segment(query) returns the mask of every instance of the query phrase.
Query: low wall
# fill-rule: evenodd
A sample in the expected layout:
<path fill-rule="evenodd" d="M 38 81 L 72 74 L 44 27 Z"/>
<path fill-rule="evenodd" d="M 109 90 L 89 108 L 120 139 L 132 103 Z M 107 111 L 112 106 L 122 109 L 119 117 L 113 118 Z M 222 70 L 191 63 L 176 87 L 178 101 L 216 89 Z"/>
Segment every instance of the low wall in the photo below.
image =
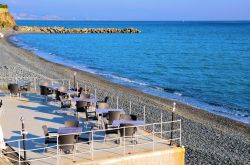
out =
<path fill-rule="evenodd" d="M 115 158 L 103 160 L 101 160 L 97 162 L 91 163 L 91 165 L 155 165 L 184 165 L 185 163 L 185 151 L 184 147 L 176 147 L 169 149 L 160 151 L 150 152 L 132 155 L 130 156 Z"/>

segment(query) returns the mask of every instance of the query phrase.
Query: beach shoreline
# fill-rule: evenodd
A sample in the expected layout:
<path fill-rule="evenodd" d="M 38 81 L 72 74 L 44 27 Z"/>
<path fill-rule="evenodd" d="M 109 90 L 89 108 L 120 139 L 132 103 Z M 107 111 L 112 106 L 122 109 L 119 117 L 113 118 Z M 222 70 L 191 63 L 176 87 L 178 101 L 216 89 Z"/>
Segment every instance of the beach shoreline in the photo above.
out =
<path fill-rule="evenodd" d="M 249 153 L 250 141 L 250 125 L 246 124 L 224 117 L 216 115 L 210 112 L 177 102 L 176 111 L 176 119 L 182 119 L 182 123 L 183 133 L 182 131 L 183 144 L 186 148 L 186 164 L 201 163 L 209 164 L 217 162 L 221 163 L 225 162 L 235 164 L 245 164 L 250 162 L 247 157 L 247 150 Z M 93 74 L 80 70 L 59 64 L 51 62 L 35 55 L 33 53 L 18 47 L 9 41 L 9 37 L 21 33 L 15 33 L 11 32 L 6 34 L 6 38 L 0 40 L 0 50 L 1 48 L 0 57 L 2 59 L 8 59 L 8 63 L 17 63 L 24 67 L 42 75 L 45 75 L 51 78 L 73 78 L 73 73 L 77 71 L 77 77 L 80 82 L 82 80 L 87 81 L 100 90 L 104 90 L 119 96 L 124 100 L 129 101 L 132 99 L 138 102 L 153 105 L 159 109 L 166 110 L 166 115 L 170 117 L 173 101 L 171 100 L 147 94 L 141 91 L 124 86 L 99 77 Z M 228 149 L 232 147 L 236 148 L 236 151 Z M 151 118 L 157 118 L 157 114 L 156 116 Z"/>

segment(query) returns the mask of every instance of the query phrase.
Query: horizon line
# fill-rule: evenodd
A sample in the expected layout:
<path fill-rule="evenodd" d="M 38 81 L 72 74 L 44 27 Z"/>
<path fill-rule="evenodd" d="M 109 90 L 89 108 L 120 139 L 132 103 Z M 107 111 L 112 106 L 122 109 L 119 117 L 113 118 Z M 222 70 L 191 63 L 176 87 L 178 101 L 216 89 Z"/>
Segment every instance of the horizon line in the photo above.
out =
<path fill-rule="evenodd" d="M 112 22 L 215 22 L 219 21 L 230 22 L 245 22 L 250 21 L 250 19 L 248 20 L 90 20 L 78 19 L 80 20 L 76 19 L 14 19 L 17 21 L 97 21 L 110 22 L 114 21 Z"/>

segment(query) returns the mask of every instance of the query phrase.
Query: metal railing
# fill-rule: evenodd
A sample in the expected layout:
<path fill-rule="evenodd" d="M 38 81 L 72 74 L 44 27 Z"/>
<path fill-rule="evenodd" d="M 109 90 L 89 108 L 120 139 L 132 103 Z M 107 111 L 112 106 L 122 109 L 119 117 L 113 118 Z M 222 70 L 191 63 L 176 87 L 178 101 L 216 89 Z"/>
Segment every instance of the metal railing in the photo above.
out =
<path fill-rule="evenodd" d="M 101 130 L 94 130 L 77 133 L 69 134 L 59 134 L 51 136 L 34 138 L 13 140 L 14 141 L 5 141 L 17 151 L 7 152 L 3 153 L 6 155 L 13 153 L 18 153 L 18 158 L 14 159 L 10 157 L 6 156 L 10 160 L 19 164 L 25 164 L 25 162 L 32 164 L 43 161 L 45 165 L 47 161 L 52 162 L 53 159 L 54 161 L 53 163 L 58 165 L 61 164 L 63 157 L 71 157 L 73 162 L 76 156 L 81 155 L 81 159 L 77 159 L 80 161 L 86 159 L 91 160 L 86 162 L 81 163 L 83 164 L 91 162 L 96 161 L 95 155 L 98 155 L 98 152 L 109 153 L 114 149 L 119 156 L 125 156 L 132 153 L 130 152 L 128 153 L 129 148 L 138 149 L 146 148 L 147 151 L 155 151 L 159 149 L 159 143 L 161 147 L 166 147 L 173 144 L 174 141 L 177 146 L 181 146 L 181 120 L 175 120 L 177 121 L 172 121 L 157 123 L 148 124 L 136 126 L 129 126 L 120 128 L 116 128 Z M 81 137 L 85 135 L 89 139 L 81 143 L 80 141 L 74 144 L 74 149 L 72 153 L 66 154 L 62 154 L 61 149 L 62 146 L 71 145 L 73 144 L 69 144 L 59 145 L 59 137 L 63 135 L 77 135 Z M 125 136 L 125 130 L 130 127 L 137 128 L 137 133 L 132 137 L 106 137 L 105 132 L 117 130 L 118 132 L 123 131 Z M 56 138 L 56 142 L 53 146 L 48 146 L 42 143 L 46 138 Z M 137 143 L 126 142 L 126 138 L 131 138 L 137 141 Z M 27 154 L 27 160 L 22 160 L 21 156 L 25 151 Z M 23 149 L 22 145 L 24 140 L 28 149 Z M 83 146 L 86 150 L 81 150 L 76 148 Z M 46 155 L 46 153 L 49 149 L 51 154 Z M 108 145 L 107 147 L 103 147 L 103 144 Z M 174 136 L 170 137 L 170 134 L 174 134 Z M 115 143 L 115 141 L 119 141 L 121 143 Z M 37 146 L 37 144 L 42 146 Z M 174 129 L 172 129 L 173 127 L 174 124 Z"/>

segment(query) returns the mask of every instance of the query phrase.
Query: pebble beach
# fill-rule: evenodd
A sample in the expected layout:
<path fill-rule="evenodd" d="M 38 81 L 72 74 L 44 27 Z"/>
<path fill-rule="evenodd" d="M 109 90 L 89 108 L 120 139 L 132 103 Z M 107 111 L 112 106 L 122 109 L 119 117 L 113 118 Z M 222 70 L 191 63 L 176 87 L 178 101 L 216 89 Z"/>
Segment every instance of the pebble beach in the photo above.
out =
<path fill-rule="evenodd" d="M 242 123 L 223 117 L 177 102 L 175 114 L 175 119 L 182 119 L 182 144 L 185 148 L 186 152 L 185 158 L 186 164 L 232 164 L 243 165 L 250 164 L 250 125 Z M 101 78 L 89 73 L 45 60 L 35 55 L 30 52 L 17 47 L 8 41 L 8 36 L 19 34 L 15 32 L 5 32 L 5 38 L 0 39 L 0 75 L 1 77 L 13 75 L 14 76 L 21 75 L 27 77 L 44 77 L 50 79 L 72 79 L 75 71 L 77 74 L 77 81 L 86 83 L 90 89 L 97 89 L 97 97 L 114 96 L 114 97 L 119 96 L 119 100 L 122 107 L 128 107 L 131 100 L 134 106 L 133 111 L 134 114 L 142 114 L 141 106 L 145 105 L 147 109 L 146 116 L 146 122 L 151 123 L 159 121 L 160 115 L 160 110 L 164 110 L 164 121 L 167 121 L 171 119 L 171 112 L 173 101 L 150 95 L 137 90 L 126 87 Z"/>

